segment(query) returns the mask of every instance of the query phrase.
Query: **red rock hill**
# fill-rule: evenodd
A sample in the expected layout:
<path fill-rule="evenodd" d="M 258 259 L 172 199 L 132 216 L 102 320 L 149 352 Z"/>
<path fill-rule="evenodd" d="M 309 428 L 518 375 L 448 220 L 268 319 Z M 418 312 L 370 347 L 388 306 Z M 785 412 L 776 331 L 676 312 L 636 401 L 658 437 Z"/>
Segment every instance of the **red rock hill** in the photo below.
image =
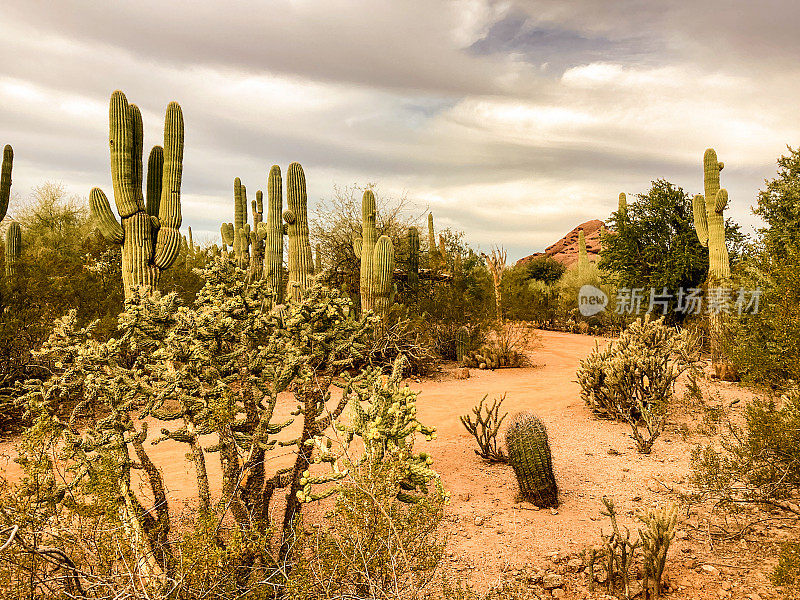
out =
<path fill-rule="evenodd" d="M 536 253 L 518 260 L 516 264 L 522 264 L 539 256 L 548 256 L 569 267 L 577 263 L 579 251 L 578 245 L 579 237 L 579 230 L 583 229 L 586 242 L 588 258 L 592 262 L 599 261 L 600 241 L 600 230 L 604 223 L 597 219 L 580 224 L 557 242 L 546 248 L 544 252 Z"/>

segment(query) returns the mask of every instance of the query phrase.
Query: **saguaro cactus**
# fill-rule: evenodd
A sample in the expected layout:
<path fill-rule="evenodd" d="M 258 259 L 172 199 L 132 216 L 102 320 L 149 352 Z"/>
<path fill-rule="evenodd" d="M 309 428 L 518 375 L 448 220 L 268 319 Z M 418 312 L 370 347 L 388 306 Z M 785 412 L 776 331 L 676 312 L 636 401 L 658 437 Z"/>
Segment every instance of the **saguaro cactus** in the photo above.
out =
<path fill-rule="evenodd" d="M 164 147 L 155 146 L 151 151 L 148 163 L 146 202 L 142 191 L 143 175 L 142 161 L 143 129 L 141 114 L 137 106 L 129 103 L 122 91 L 115 91 L 110 98 L 109 116 L 111 169 L 115 203 L 121 220 L 121 225 L 116 219 L 102 190 L 93 187 L 90 194 L 90 208 L 101 232 L 108 241 L 122 244 L 122 275 L 126 298 L 130 297 L 132 289 L 139 286 L 155 287 L 159 280 L 161 272 L 171 266 L 179 254 L 181 242 L 180 226 L 182 218 L 180 196 L 184 142 L 184 125 L 181 107 L 175 101 L 169 104 L 166 111 L 164 131 Z"/>
<path fill-rule="evenodd" d="M 5 239 L 5 273 L 7 278 L 11 279 L 16 275 L 17 269 L 17 264 L 21 251 L 21 228 L 18 222 L 12 221 L 7 229 Z"/>
<path fill-rule="evenodd" d="M 0 172 L 0 222 L 4 219 L 9 204 L 12 179 L 13 151 L 11 145 L 6 145 L 3 152 L 2 169 Z"/>
<path fill-rule="evenodd" d="M 513 416 L 506 432 L 506 441 L 508 461 L 514 470 L 519 484 L 521 496 L 541 508 L 557 507 L 558 503 L 558 492 L 553 471 L 551 454 L 546 427 L 533 413 L 523 412 Z"/>
<path fill-rule="evenodd" d="M 419 230 L 415 227 L 410 227 L 407 233 L 408 259 L 408 266 L 407 279 L 410 290 L 415 294 L 419 291 L 419 257 L 420 241 Z"/>
<path fill-rule="evenodd" d="M 429 213 L 428 218 L 428 250 L 431 258 L 438 257 L 438 249 L 436 244 L 436 240 L 434 226 L 434 219 L 432 213 Z"/>
<path fill-rule="evenodd" d="M 378 240 L 374 248 L 373 257 L 374 279 L 373 283 L 375 312 L 385 321 L 393 302 L 394 292 L 393 276 L 394 268 L 394 250 L 392 242 L 388 236 L 382 235 Z"/>
<path fill-rule="evenodd" d="M 693 200 L 694 223 L 698 238 L 701 244 L 709 248 L 709 280 L 717 282 L 724 281 L 730 277 L 729 257 L 725 242 L 725 226 L 723 212 L 728 203 L 728 192 L 724 189 L 720 189 L 720 171 L 724 168 L 724 163 L 718 161 L 716 152 L 710 148 L 705 151 L 704 158 L 704 195 L 696 195 Z"/>
<path fill-rule="evenodd" d="M 283 216 L 287 224 L 287 232 L 289 244 L 288 266 L 289 270 L 289 285 L 293 299 L 299 300 L 303 292 L 310 284 L 314 273 L 312 253 L 309 237 L 306 184 L 303 169 L 299 163 L 294 162 L 289 165 L 287 176 L 287 201 L 288 207 Z"/>
<path fill-rule="evenodd" d="M 283 245 L 284 225 L 282 221 L 282 184 L 281 171 L 279 165 L 273 165 L 269 171 L 267 192 L 268 198 L 264 257 L 263 278 L 267 280 L 276 295 L 277 303 L 282 300 L 282 287 Z"/>
<path fill-rule="evenodd" d="M 365 190 L 362 197 L 362 232 L 361 243 L 354 242 L 354 251 L 360 246 L 361 251 L 360 276 L 360 287 L 361 307 L 362 311 L 375 310 L 375 288 L 374 253 L 377 240 L 376 219 L 376 204 L 374 193 L 370 190 Z"/>
<path fill-rule="evenodd" d="M 251 250 L 249 268 L 251 277 L 255 279 L 260 279 L 263 275 L 263 267 L 265 247 L 266 228 L 263 222 L 263 194 L 261 190 L 256 191 L 256 199 L 250 202 L 253 216 L 253 224 L 252 229 L 249 234 L 249 242 Z"/>
<path fill-rule="evenodd" d="M 579 253 L 577 266 L 578 272 L 582 274 L 587 272 L 589 266 L 589 262 L 587 249 L 584 230 L 580 228 L 579 233 Z"/>

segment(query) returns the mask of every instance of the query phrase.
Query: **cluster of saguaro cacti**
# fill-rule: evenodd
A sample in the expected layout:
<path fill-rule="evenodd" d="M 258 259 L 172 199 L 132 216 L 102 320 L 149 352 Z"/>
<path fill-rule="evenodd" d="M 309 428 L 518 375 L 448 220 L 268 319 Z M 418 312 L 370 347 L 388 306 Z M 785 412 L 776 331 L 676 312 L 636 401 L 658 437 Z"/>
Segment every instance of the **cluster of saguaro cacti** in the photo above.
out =
<path fill-rule="evenodd" d="M 394 291 L 393 277 L 394 269 L 394 249 L 391 239 L 383 234 L 378 240 L 376 225 L 376 205 L 374 193 L 370 190 L 365 190 L 362 197 L 362 233 L 360 237 L 354 235 L 353 246 L 356 256 L 360 257 L 360 294 L 362 311 L 373 310 L 384 319 L 393 303 Z"/>
<path fill-rule="evenodd" d="M 108 241 L 122 244 L 122 275 L 126 298 L 130 298 L 133 288 L 141 286 L 156 287 L 162 271 L 170 267 L 178 256 L 181 245 L 180 227 L 182 218 L 180 196 L 184 142 L 184 125 L 181 107 L 173 101 L 167 106 L 164 130 L 164 146 L 154 146 L 149 155 L 145 198 L 142 190 L 143 180 L 143 129 L 141 113 L 137 106 L 129 103 L 122 91 L 116 91 L 111 95 L 109 111 L 109 138 L 114 199 L 122 224 L 117 221 L 102 190 L 93 187 L 90 194 L 90 209 L 101 232 Z"/>
<path fill-rule="evenodd" d="M 546 428 L 539 418 L 530 412 L 521 412 L 513 416 L 508 426 L 505 436 L 508 461 L 514 470 L 519 485 L 522 498 L 531 502 L 541 508 L 557 507 L 558 503 L 558 491 L 553 471 L 551 453 Z"/>
<path fill-rule="evenodd" d="M 709 248 L 709 279 L 716 282 L 724 281 L 730 277 L 729 258 L 725 242 L 725 225 L 723 212 L 728 203 L 728 194 L 726 190 L 720 188 L 720 171 L 724 168 L 724 163 L 718 161 L 716 152 L 710 148 L 705 151 L 704 158 L 704 195 L 696 195 L 693 200 L 694 223 L 698 238 L 701 244 Z"/>

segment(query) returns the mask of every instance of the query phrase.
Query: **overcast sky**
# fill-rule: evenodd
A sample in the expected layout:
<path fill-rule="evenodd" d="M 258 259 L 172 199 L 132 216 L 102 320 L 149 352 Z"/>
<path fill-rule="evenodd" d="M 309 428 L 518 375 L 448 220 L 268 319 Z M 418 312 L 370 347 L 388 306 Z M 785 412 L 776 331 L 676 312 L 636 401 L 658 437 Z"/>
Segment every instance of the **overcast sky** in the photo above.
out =
<path fill-rule="evenodd" d="M 305 168 L 311 202 L 332 195 L 334 185 L 378 183 L 382 194 L 407 195 L 419 211 L 431 208 L 439 226 L 463 230 L 474 248 L 502 243 L 514 259 L 542 249 L 585 220 L 605 217 L 616 208 L 618 192 L 644 193 L 653 179 L 666 178 L 692 193 L 702 192 L 702 154 L 713 146 L 726 166 L 721 181 L 731 194 L 730 216 L 750 226 L 756 223 L 749 210 L 765 177 L 773 176 L 777 157 L 800 142 L 800 35 L 800 6 L 791 0 L 754 2 L 614 1 L 599 0 L 522 2 L 408 0 L 138 1 L 134 2 L 3 0 L 0 34 L 0 144 L 11 143 L 15 150 L 13 193 L 22 200 L 42 181 L 60 181 L 82 197 L 98 184 L 111 194 L 107 138 L 109 93 L 118 88 L 143 110 L 146 148 L 162 141 L 164 109 L 171 99 L 182 104 L 186 127 L 183 191 L 183 225 L 217 238 L 220 222 L 233 220 L 232 179 L 239 175 L 250 190 L 265 189 L 269 166 L 299 161 Z"/>

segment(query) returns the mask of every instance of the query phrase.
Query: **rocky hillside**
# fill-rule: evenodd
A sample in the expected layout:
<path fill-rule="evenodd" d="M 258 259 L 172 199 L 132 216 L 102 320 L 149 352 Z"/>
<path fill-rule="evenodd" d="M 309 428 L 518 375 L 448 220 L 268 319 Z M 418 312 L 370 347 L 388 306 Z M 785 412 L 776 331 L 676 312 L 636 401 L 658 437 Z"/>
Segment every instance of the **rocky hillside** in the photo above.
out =
<path fill-rule="evenodd" d="M 546 248 L 544 252 L 535 253 L 521 259 L 516 264 L 521 264 L 540 256 L 548 256 L 569 267 L 576 263 L 578 259 L 578 251 L 579 230 L 583 229 L 586 241 L 589 260 L 595 262 L 599 260 L 600 242 L 600 230 L 604 223 L 597 219 L 580 224 L 558 241 Z"/>

